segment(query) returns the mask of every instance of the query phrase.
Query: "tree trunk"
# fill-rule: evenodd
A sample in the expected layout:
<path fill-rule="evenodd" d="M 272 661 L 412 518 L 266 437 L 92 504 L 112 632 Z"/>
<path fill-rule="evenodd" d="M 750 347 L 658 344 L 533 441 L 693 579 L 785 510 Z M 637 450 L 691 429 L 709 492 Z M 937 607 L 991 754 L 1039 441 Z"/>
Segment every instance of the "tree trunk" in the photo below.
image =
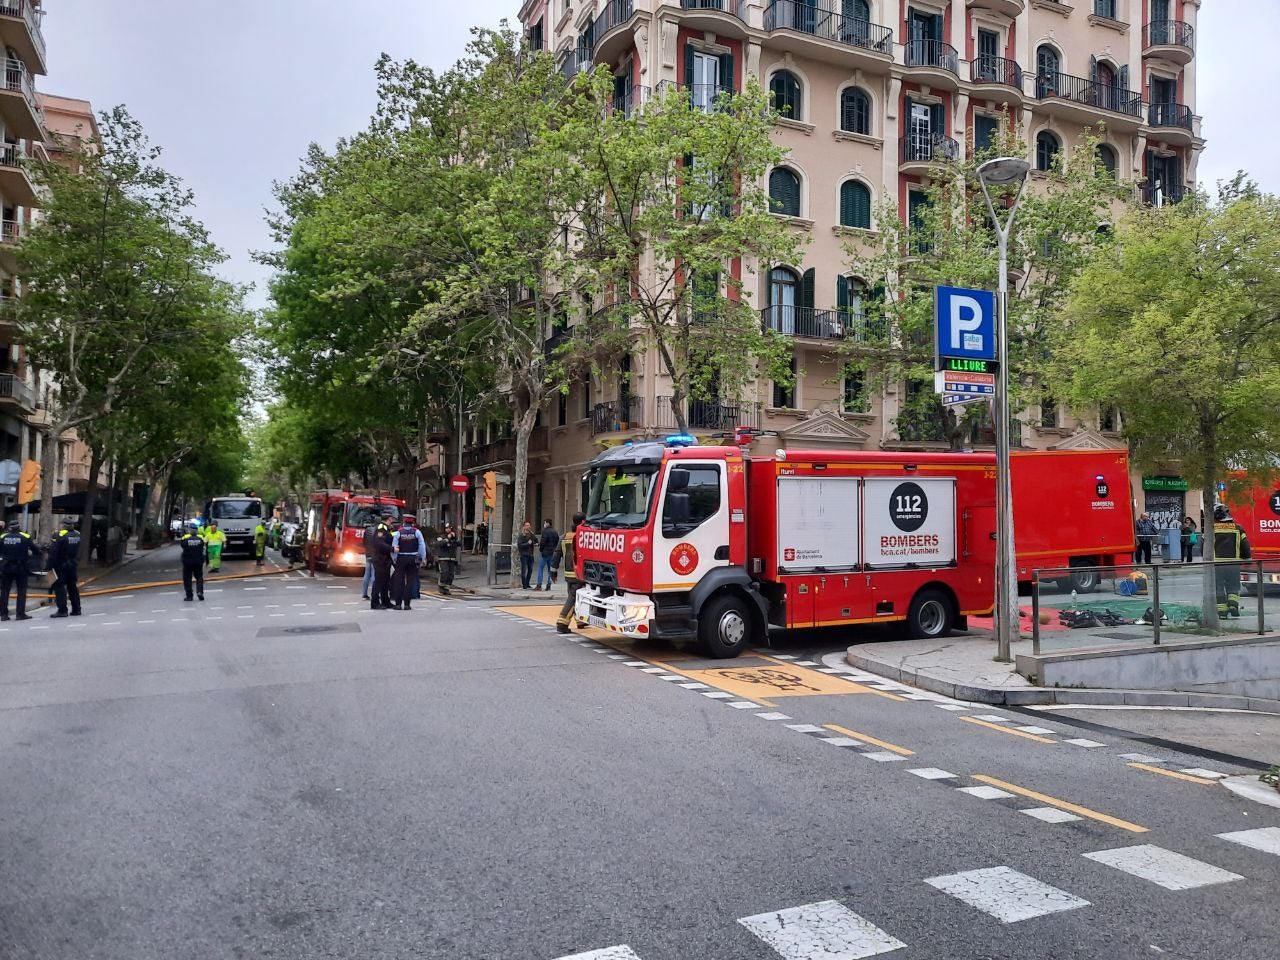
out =
<path fill-rule="evenodd" d="M 64 422 L 52 423 L 41 432 L 43 443 L 41 454 L 40 512 L 37 516 L 35 538 L 37 542 L 42 543 L 48 540 L 56 530 L 58 522 L 53 511 L 53 503 L 58 452 L 62 437 L 67 429 Z"/>
<path fill-rule="evenodd" d="M 79 564 L 87 565 L 92 546 L 92 518 L 96 505 L 98 478 L 101 470 L 103 458 L 99 447 L 92 447 L 84 511 L 83 515 L 87 524 L 87 529 L 82 523 L 82 530 L 86 531 L 82 537 L 79 552 Z"/>
<path fill-rule="evenodd" d="M 1215 557 L 1214 517 L 1213 513 L 1216 500 L 1216 485 L 1217 479 L 1211 465 L 1206 467 L 1201 480 L 1201 488 L 1203 519 L 1201 526 L 1201 540 L 1203 552 L 1202 603 L 1202 623 L 1205 628 L 1215 631 L 1219 626 L 1217 599 Z"/>
<path fill-rule="evenodd" d="M 676 432 L 680 434 L 688 434 L 689 430 L 687 417 L 684 402 L 685 396 L 682 390 L 673 384 L 673 391 L 670 401 L 670 405 L 676 424 Z"/>
<path fill-rule="evenodd" d="M 537 406 L 529 405 L 522 410 L 518 410 L 515 420 L 515 439 L 513 508 L 508 542 L 512 544 L 510 579 L 510 585 L 514 588 L 520 584 L 519 556 L 515 544 L 525 517 L 528 468 L 529 441 L 537 416 Z"/>

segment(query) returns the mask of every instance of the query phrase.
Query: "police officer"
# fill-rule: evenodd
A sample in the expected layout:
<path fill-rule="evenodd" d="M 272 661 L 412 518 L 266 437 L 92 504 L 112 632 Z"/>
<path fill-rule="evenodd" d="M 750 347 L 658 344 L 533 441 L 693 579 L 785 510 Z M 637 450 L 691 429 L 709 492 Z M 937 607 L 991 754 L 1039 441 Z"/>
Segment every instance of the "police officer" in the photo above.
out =
<path fill-rule="evenodd" d="M 376 525 L 372 532 L 365 535 L 365 544 L 373 569 L 373 576 L 370 597 L 370 608 L 374 610 L 391 609 L 390 588 L 393 545 L 394 538 L 390 526 L 393 515 L 389 512 L 383 514 L 381 522 Z"/>
<path fill-rule="evenodd" d="M 56 576 L 53 588 L 57 611 L 52 617 L 81 616 L 81 605 L 77 579 L 78 571 L 78 557 L 81 538 L 78 518 L 65 517 L 63 526 L 53 538 L 50 545 L 49 563 Z M 70 601 L 70 612 L 68 612 L 68 601 Z"/>
<path fill-rule="evenodd" d="M 38 557 L 38 551 L 32 537 L 21 529 L 20 521 L 9 521 L 7 532 L 0 540 L 0 621 L 9 621 L 9 597 L 12 586 L 17 585 L 16 620 L 28 620 L 32 618 L 26 613 L 26 602 L 28 586 L 28 577 L 32 561 Z"/>
<path fill-rule="evenodd" d="M 1233 519 L 1226 505 L 1220 503 L 1214 507 L 1214 548 L 1217 609 L 1219 618 L 1240 618 L 1241 569 L 1238 563 L 1224 563 L 1220 561 L 1236 561 L 1252 559 L 1251 547 L 1243 530 Z"/>
<path fill-rule="evenodd" d="M 577 575 L 576 568 L 576 545 L 577 529 L 585 520 L 585 515 L 579 511 L 573 516 L 570 530 L 564 535 L 559 553 L 561 558 L 567 589 L 567 598 L 556 621 L 556 628 L 559 633 L 568 633 L 576 620 L 575 612 L 577 593 L 582 584 Z"/>
<path fill-rule="evenodd" d="M 458 535 L 451 524 L 446 523 L 443 533 L 435 541 L 435 551 L 437 556 L 438 574 L 438 584 L 440 592 L 447 596 L 451 595 L 450 587 L 453 582 L 459 560 L 461 545 Z"/>
<path fill-rule="evenodd" d="M 190 530 L 179 541 L 181 555 L 185 601 L 189 602 L 193 600 L 193 580 L 195 585 L 195 591 L 200 601 L 204 601 L 204 567 L 206 560 L 208 547 L 207 542 L 201 535 L 198 527 L 193 523 Z"/>
<path fill-rule="evenodd" d="M 425 538 L 416 525 L 416 518 L 408 514 L 403 518 L 400 530 L 395 534 L 392 553 L 394 568 L 391 589 L 392 609 L 411 610 L 411 601 L 418 589 L 419 566 L 428 559 Z"/>

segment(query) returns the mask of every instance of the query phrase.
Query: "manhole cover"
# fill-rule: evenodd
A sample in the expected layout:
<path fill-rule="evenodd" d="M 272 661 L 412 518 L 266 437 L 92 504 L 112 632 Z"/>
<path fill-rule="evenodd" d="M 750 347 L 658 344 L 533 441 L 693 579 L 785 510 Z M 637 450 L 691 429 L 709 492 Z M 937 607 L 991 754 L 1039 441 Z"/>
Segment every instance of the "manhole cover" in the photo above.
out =
<path fill-rule="evenodd" d="M 265 628 L 258 630 L 257 637 L 278 637 L 361 632 L 359 624 L 350 624 L 320 625 L 310 625 Z"/>

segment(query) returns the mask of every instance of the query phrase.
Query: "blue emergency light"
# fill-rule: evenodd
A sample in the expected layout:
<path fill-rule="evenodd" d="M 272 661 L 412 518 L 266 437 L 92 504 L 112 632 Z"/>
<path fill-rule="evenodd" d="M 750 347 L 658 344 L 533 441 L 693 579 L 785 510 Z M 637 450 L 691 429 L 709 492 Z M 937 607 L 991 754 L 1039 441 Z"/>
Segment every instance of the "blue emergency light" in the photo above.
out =
<path fill-rule="evenodd" d="M 681 447 L 696 445 L 697 441 L 694 436 L 686 434 L 675 434 L 665 437 L 665 443 L 668 446 Z"/>

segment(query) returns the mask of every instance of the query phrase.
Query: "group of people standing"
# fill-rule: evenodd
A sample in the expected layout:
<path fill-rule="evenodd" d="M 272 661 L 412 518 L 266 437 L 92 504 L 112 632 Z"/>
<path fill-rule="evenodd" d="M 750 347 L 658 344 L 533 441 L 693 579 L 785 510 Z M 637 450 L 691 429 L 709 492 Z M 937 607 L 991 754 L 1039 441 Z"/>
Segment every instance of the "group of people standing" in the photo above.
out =
<path fill-rule="evenodd" d="M 420 570 L 431 559 L 435 559 L 439 576 L 438 585 L 441 594 L 450 595 L 461 548 L 461 541 L 454 527 L 448 522 L 434 542 L 434 554 L 413 515 L 404 515 L 397 524 L 394 511 L 386 511 L 379 522 L 366 528 L 363 533 L 366 567 L 361 599 L 368 599 L 373 610 L 411 610 L 412 601 L 421 597 Z"/>
<path fill-rule="evenodd" d="M 4 537 L 0 537 L 0 621 L 9 621 L 9 597 L 16 587 L 16 620 L 31 620 L 26 611 L 29 575 L 40 566 L 42 552 L 32 536 L 21 529 L 21 522 L 9 521 Z M 78 518 L 64 517 L 62 526 L 48 544 L 48 567 L 55 575 L 53 590 L 56 607 L 54 618 L 82 615 L 78 579 L 78 563 L 81 539 Z"/>
<path fill-rule="evenodd" d="M 520 562 L 521 584 L 524 589 L 550 592 L 557 581 L 559 563 L 556 555 L 561 552 L 561 536 L 555 529 L 550 519 L 544 520 L 541 533 L 535 533 L 531 522 L 525 520 L 517 537 L 516 547 Z M 534 579 L 535 550 L 538 558 L 536 580 L 531 587 Z"/>

